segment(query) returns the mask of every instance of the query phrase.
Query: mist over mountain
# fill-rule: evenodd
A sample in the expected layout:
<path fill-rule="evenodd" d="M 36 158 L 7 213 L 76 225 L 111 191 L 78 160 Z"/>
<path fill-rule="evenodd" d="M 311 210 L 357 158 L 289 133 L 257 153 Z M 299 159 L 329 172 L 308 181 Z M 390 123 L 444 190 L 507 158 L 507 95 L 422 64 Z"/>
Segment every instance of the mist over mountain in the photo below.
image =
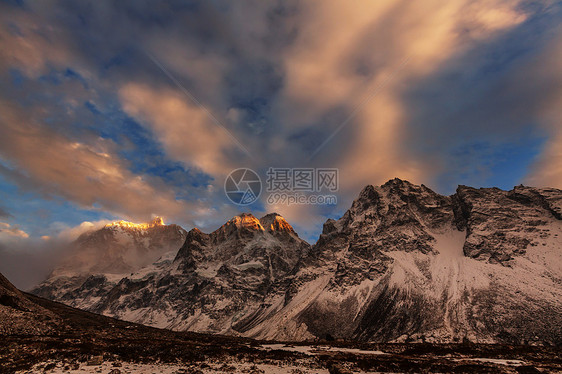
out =
<path fill-rule="evenodd" d="M 122 220 L 106 224 L 100 229 L 83 233 L 74 241 L 68 245 L 67 255 L 50 274 L 47 281 L 49 286 L 45 287 L 45 282 L 36 292 L 40 295 L 54 300 L 59 299 L 59 295 L 83 286 L 89 280 L 90 282 L 98 276 L 107 277 L 118 280 L 151 264 L 170 251 L 174 252 L 184 243 L 187 232 L 178 225 L 165 225 L 161 217 L 157 217 L 151 223 L 137 224 Z"/>

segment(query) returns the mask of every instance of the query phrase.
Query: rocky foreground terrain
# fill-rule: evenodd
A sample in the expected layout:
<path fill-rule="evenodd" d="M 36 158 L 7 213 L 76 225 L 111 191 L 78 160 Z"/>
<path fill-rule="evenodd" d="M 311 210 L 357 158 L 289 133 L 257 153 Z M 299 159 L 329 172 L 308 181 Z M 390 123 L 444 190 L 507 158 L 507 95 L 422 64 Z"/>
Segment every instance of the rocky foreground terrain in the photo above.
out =
<path fill-rule="evenodd" d="M 297 341 L 320 339 L 340 339 L 367 342 L 420 342 L 447 343 L 464 342 L 562 346 L 562 190 L 518 186 L 507 192 L 496 188 L 477 189 L 460 185 L 453 196 L 442 196 L 426 187 L 395 179 L 379 187 L 367 186 L 340 220 L 328 220 L 317 243 L 312 246 L 302 240 L 283 217 L 273 213 L 259 219 L 248 213 L 237 216 L 209 235 L 195 228 L 187 233 L 183 244 L 152 263 L 123 276 L 94 271 L 75 277 L 59 272 L 34 290 L 35 294 L 94 312 L 121 319 L 169 329 L 224 334 L 262 339 Z M 112 265 L 103 262 L 98 268 Z"/>
<path fill-rule="evenodd" d="M 171 331 L 148 327 L 86 312 L 18 291 L 0 274 L 0 373 L 170 373 L 246 373 L 250 374 L 273 373 L 301 374 L 306 373 L 348 373 L 355 372 L 378 373 L 382 372 L 531 373 L 550 373 L 562 371 L 562 355 L 559 349 L 552 347 L 465 344 L 379 344 L 319 341 L 298 343 L 262 341 L 236 337 Z"/>

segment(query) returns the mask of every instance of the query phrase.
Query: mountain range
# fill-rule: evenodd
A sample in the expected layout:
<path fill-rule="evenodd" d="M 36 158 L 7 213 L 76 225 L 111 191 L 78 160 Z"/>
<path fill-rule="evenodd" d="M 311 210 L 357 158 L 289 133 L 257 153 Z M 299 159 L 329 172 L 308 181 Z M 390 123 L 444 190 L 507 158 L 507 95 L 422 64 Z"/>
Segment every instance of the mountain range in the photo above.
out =
<path fill-rule="evenodd" d="M 383 344 L 354 341 L 292 342 L 288 344 L 259 341 L 241 337 L 170 331 L 119 320 L 74 308 L 17 290 L 9 281 L 0 274 L 0 374 L 27 373 L 65 373 L 70 372 L 93 373 L 188 373 L 211 374 L 221 372 L 237 372 L 254 374 L 271 373 L 311 373 L 391 372 L 512 373 L 560 372 L 562 368 L 560 347 L 494 344 L 421 344 L 399 343 Z"/>
<path fill-rule="evenodd" d="M 212 233 L 206 234 L 195 228 L 188 232 L 175 225 L 164 225 L 161 219 L 146 225 L 116 223 L 83 235 L 76 242 L 76 258 L 69 259 L 32 293 L 96 313 L 158 327 L 277 340 L 305 340 L 322 338 L 382 342 L 461 342 L 528 344 L 562 344 L 562 190 L 519 186 L 510 191 L 459 186 L 455 194 L 445 197 L 422 185 L 417 185 L 395 178 L 381 186 L 366 186 L 340 220 L 328 219 L 316 244 L 311 245 L 301 239 L 289 223 L 278 214 L 269 214 L 259 219 L 250 214 L 236 216 Z"/>

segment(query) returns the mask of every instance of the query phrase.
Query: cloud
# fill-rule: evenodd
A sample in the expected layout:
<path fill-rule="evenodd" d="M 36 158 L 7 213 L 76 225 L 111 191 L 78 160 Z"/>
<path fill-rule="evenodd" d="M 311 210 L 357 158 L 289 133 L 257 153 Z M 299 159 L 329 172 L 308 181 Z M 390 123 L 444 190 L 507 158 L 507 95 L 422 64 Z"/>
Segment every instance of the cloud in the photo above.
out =
<path fill-rule="evenodd" d="M 112 222 L 111 220 L 100 220 L 95 222 L 85 221 L 76 226 L 71 227 L 67 225 L 59 223 L 55 223 L 51 225 L 53 229 L 54 239 L 60 240 L 69 243 L 75 240 L 81 235 L 87 232 L 95 231 Z M 53 239 L 50 236 L 47 240 Z"/>
<path fill-rule="evenodd" d="M 67 241 L 54 238 L 47 240 L 24 236 L 12 237 L 8 237 L 3 229 L 0 232 L 0 272 L 19 288 L 24 290 L 28 290 L 44 280 L 59 263 L 62 259 L 66 257 L 71 249 Z"/>
<path fill-rule="evenodd" d="M 9 224 L 4 222 L 0 222 L 0 240 L 5 239 L 24 238 L 28 238 L 29 236 L 26 232 L 22 230 L 17 226 L 12 226 Z"/>
<path fill-rule="evenodd" d="M 124 161 L 114 155 L 112 143 L 102 139 L 93 139 L 90 144 L 72 141 L 61 135 L 54 133 L 39 123 L 43 114 L 39 111 L 29 110 L 25 112 L 16 107 L 5 102 L 0 102 L 0 111 L 2 112 L 0 132 L 0 156 L 10 163 L 0 166 L 0 173 L 14 180 L 23 187 L 39 191 L 46 196 L 59 196 L 91 209 L 103 209 L 117 215 L 127 217 L 143 217 L 147 219 L 156 214 L 165 214 L 175 217 L 181 216 L 188 206 L 185 202 L 176 200 L 173 192 L 162 185 L 159 190 L 142 176 L 133 174 L 128 170 Z"/>
<path fill-rule="evenodd" d="M 240 24 L 235 35 L 227 34 L 231 24 L 223 21 L 234 19 L 243 6 L 228 6 L 228 14 L 212 7 L 202 12 L 201 17 L 208 17 L 210 24 L 218 26 L 207 34 L 205 48 L 191 38 L 180 38 L 174 26 L 171 32 L 156 32 L 148 38 L 148 48 L 202 100 L 212 113 L 222 119 L 258 160 L 250 160 L 231 156 L 228 139 L 217 135 L 206 117 L 176 90 L 166 90 L 155 84 L 128 83 L 120 89 L 120 98 L 127 112 L 153 129 L 172 157 L 193 164 L 215 176 L 222 176 L 235 166 L 249 166 L 262 170 L 270 166 L 336 166 L 340 168 L 343 201 L 347 204 L 366 183 L 380 183 L 397 176 L 421 183 L 429 183 L 445 170 L 433 157 L 423 157 L 412 150 L 409 109 L 403 95 L 423 78 L 439 73 L 443 65 L 468 52 L 485 42 L 499 37 L 526 21 L 529 15 L 518 2 L 486 1 L 471 3 L 465 1 L 412 3 L 408 2 L 365 2 L 353 7 L 342 7 L 336 2 L 327 1 L 320 4 L 291 6 L 277 12 L 282 27 L 273 30 L 270 16 L 275 6 L 253 7 L 253 22 Z M 306 161 L 313 151 L 345 118 L 350 118 L 348 126 L 311 162 Z M 282 48 L 275 52 L 262 42 L 281 29 Z M 186 134 L 194 128 L 202 139 L 190 139 Z M 222 43 L 227 43 L 232 53 L 226 53 Z M 236 72 L 240 77 L 232 76 L 229 71 Z M 218 140 L 209 142 L 209 136 Z M 189 124 L 184 118 L 193 119 Z"/>
<path fill-rule="evenodd" d="M 562 106 L 562 72 L 560 68 L 560 62 L 562 58 L 562 40 L 558 38 L 549 43 L 539 57 L 526 66 L 527 78 L 517 84 L 518 88 L 528 93 L 527 98 L 532 106 L 533 111 L 542 121 L 545 131 L 550 135 L 543 152 L 535 163 L 526 179 L 526 183 L 537 186 L 548 186 L 562 189 L 562 114 L 560 110 Z M 562 27 L 558 27 L 558 35 L 562 35 Z"/>
<path fill-rule="evenodd" d="M 284 88 L 280 112 L 284 113 L 284 122 L 303 127 L 322 119 L 335 107 L 342 105 L 347 113 L 355 113 L 337 138 L 326 145 L 319 156 L 340 167 L 342 184 L 345 194 L 349 194 L 368 183 L 380 183 L 397 176 L 421 183 L 432 180 L 438 172 L 432 160 L 419 155 L 412 157 L 409 147 L 408 107 L 402 96 L 423 77 L 438 73 L 444 64 L 488 38 L 493 38 L 522 23 L 527 17 L 516 2 L 482 1 L 470 4 L 464 1 L 436 2 L 364 2 L 343 8 L 336 2 L 327 1 L 302 9 L 303 22 L 298 37 L 284 55 L 287 81 Z M 343 116 L 336 121 L 327 121 L 319 139 L 325 139 L 347 118 Z"/>
<path fill-rule="evenodd" d="M 149 127 L 163 144 L 168 154 L 175 159 L 197 167 L 212 175 L 226 175 L 233 168 L 227 156 L 229 150 L 235 146 L 225 129 L 213 122 L 209 114 L 202 108 L 190 103 L 189 99 L 176 91 L 168 89 L 155 90 L 144 85 L 128 84 L 121 88 L 119 92 L 124 111 Z"/>
<path fill-rule="evenodd" d="M 73 242 L 82 234 L 96 230 L 111 222 L 110 220 L 101 220 L 93 222 L 85 221 L 75 226 L 71 226 L 58 222 L 54 222 L 49 224 L 52 235 L 35 238 L 29 236 L 15 225 L 0 222 L 0 268 L 0 272 L 13 282 L 17 287 L 26 290 L 30 289 L 46 279 L 49 274 L 62 262 L 70 258 L 77 252 Z"/>
<path fill-rule="evenodd" d="M 31 77 L 38 77 L 48 71 L 48 62 L 63 65 L 71 58 L 71 51 L 60 46 L 68 41 L 67 33 L 53 24 L 47 25 L 38 21 L 37 16 L 22 9 L 17 9 L 5 4 L 0 6 L 0 24 L 4 26 L 0 28 L 0 39 L 3 46 L 0 50 L 0 70 L 5 71 L 17 67 Z"/>
<path fill-rule="evenodd" d="M 222 189 L 225 174 L 235 167 L 251 167 L 262 173 L 270 166 L 340 168 L 340 204 L 327 213 L 325 207 L 312 206 L 287 208 L 255 204 L 254 211 L 282 209 L 281 213 L 315 229 L 327 214 L 344 210 L 365 184 L 380 184 L 395 176 L 445 189 L 438 181 L 446 174 L 455 182 L 470 174 L 468 182 L 480 183 L 479 175 L 490 174 L 483 162 L 495 152 L 474 158 L 468 149 L 475 144 L 487 144 L 490 149 L 516 143 L 528 134 L 548 133 L 547 147 L 528 179 L 540 183 L 556 183 L 556 167 L 549 169 L 560 148 L 556 120 L 546 112 L 556 113 L 556 93 L 541 95 L 540 90 L 557 84 L 542 78 L 534 84 L 517 84 L 532 64 L 519 61 L 537 55 L 558 17 L 552 5 L 497 0 L 408 2 L 404 1 L 355 2 L 352 7 L 332 0 L 318 3 L 271 2 L 168 4 L 156 7 L 138 3 L 96 4 L 60 2 L 58 8 L 32 2 L 27 9 L 3 11 L 1 38 L 10 48 L 5 48 L 0 67 L 4 85 L 0 136 L 1 172 L 24 189 L 41 192 L 45 196 L 57 196 L 85 207 L 139 221 L 158 213 L 189 224 L 214 225 L 240 209 L 227 204 Z M 124 122 L 86 114 L 83 106 L 86 102 L 99 111 L 112 109 L 139 123 L 162 149 L 162 157 L 209 177 L 203 186 L 177 186 L 150 169 L 152 165 L 166 170 L 166 163 L 149 162 L 143 170 L 134 167 L 142 157 L 152 160 L 154 154 L 142 154 L 142 142 L 132 142 L 136 131 L 122 128 Z M 253 157 L 245 157 L 226 132 L 211 120 L 206 110 L 193 103 L 146 54 L 151 54 L 249 150 Z M 309 156 L 345 120 L 349 123 L 310 161 Z M 15 69 L 26 78 L 25 87 L 18 90 Z M 80 76 L 70 82 L 63 79 L 67 73 Z M 539 78 L 541 62 L 537 65 L 531 76 Z M 524 94 L 528 87 L 536 91 L 533 98 Z M 134 143 L 135 155 L 123 150 Z M 546 61 L 556 61 L 557 55 L 545 55 Z M 471 169 L 460 173 L 458 164 Z M 554 64 L 548 71 L 558 77 Z M 561 40 L 555 29 L 553 39 Z M 191 179 L 176 178 L 187 184 Z"/>
<path fill-rule="evenodd" d="M 62 246 L 38 242 L 31 237 L 17 225 L 13 225 L 5 222 L 0 222 L 0 272 L 21 289 L 28 289 L 41 281 L 43 281 L 61 257 Z"/>
<path fill-rule="evenodd" d="M 430 166 L 429 172 L 424 176 L 428 185 L 451 194 L 458 184 L 511 188 L 518 183 L 528 183 L 541 186 L 556 186 L 551 179 L 529 177 L 524 175 L 544 175 L 548 167 L 540 171 L 537 163 L 532 163 L 539 153 L 545 165 L 556 166 L 555 158 L 548 155 L 548 145 L 556 139 L 555 103 L 559 97 L 560 77 L 556 54 L 562 35 L 559 25 L 560 10 L 541 9 L 528 15 L 523 23 L 495 37 L 479 42 L 455 55 L 432 74 L 423 77 L 401 97 L 406 105 L 405 127 L 409 130 L 401 141 L 402 147 L 409 150 L 410 159 L 419 159 Z"/>
<path fill-rule="evenodd" d="M 143 144 L 134 144 L 136 154 L 132 157 L 130 149 L 135 133 L 119 133 L 119 124 L 96 123 L 103 119 L 85 111 L 85 102 L 92 111 L 114 107 L 118 98 L 112 90 L 121 89 L 124 110 L 136 117 L 163 147 L 170 159 L 182 161 L 191 172 L 191 166 L 200 169 L 202 174 L 223 175 L 229 170 L 229 161 L 236 158 L 238 151 L 223 129 L 212 123 L 202 109 L 193 105 L 177 89 L 163 88 L 162 82 L 169 83 L 168 79 L 144 53 L 144 46 L 135 42 L 140 39 L 152 48 L 166 46 L 161 42 L 172 35 L 183 36 L 186 23 L 175 22 L 163 33 L 144 30 L 143 6 L 108 7 L 101 5 L 90 8 L 63 2 L 56 12 L 39 4 L 30 4 L 27 10 L 9 8 L 2 20 L 2 37 L 13 49 L 3 57 L 0 66 L 3 82 L 15 89 L 2 90 L 0 104 L 3 109 L 0 148 L 0 173 L 25 191 L 38 192 L 45 198 L 62 198 L 82 208 L 104 211 L 112 215 L 134 220 L 145 220 L 154 214 L 163 215 L 172 220 L 189 226 L 195 222 L 215 222 L 208 215 L 211 210 L 218 217 L 231 213 L 236 207 L 223 208 L 218 214 L 213 206 L 225 200 L 221 189 L 215 189 L 213 196 L 206 183 L 177 186 L 169 182 L 192 182 L 184 170 L 145 170 L 151 167 L 169 168 L 170 163 L 156 162 L 153 153 L 145 156 L 147 168 L 140 170 L 127 158 L 137 161 Z M 217 64 L 212 69 L 211 54 L 199 53 L 196 45 L 176 51 L 189 49 L 192 54 L 178 57 L 175 61 L 181 63 L 183 57 L 189 57 L 191 75 L 205 74 L 206 83 L 197 86 L 197 97 L 205 97 L 203 88 L 216 93 L 212 77 L 219 83 L 221 76 L 216 72 L 228 64 L 223 58 L 216 58 Z M 163 6 L 154 17 L 170 17 L 176 11 Z M 164 61 L 174 68 L 173 49 L 165 50 Z M 85 12 L 89 21 L 87 26 L 74 28 Z M 122 52 L 128 48 L 137 59 L 131 64 Z M 142 100 L 154 101 L 163 108 L 158 108 Z M 196 22 L 200 15 L 194 13 L 190 15 Z M 216 15 L 217 10 L 212 7 L 207 10 Z M 100 69 L 100 64 L 108 64 L 108 68 Z"/>

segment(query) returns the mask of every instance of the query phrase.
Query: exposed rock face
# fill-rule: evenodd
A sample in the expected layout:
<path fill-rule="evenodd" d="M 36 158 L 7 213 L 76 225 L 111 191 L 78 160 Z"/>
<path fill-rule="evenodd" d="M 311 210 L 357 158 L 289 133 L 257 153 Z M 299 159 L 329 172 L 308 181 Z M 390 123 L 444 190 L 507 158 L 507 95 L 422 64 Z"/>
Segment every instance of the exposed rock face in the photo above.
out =
<path fill-rule="evenodd" d="M 208 235 L 195 228 L 190 231 L 184 244 L 180 249 L 174 261 L 185 269 L 207 268 L 220 264 L 218 271 L 230 273 L 232 269 L 246 266 L 252 268 L 254 273 L 259 272 L 268 277 L 272 281 L 288 274 L 295 266 L 303 251 L 308 248 L 308 244 L 299 238 L 293 229 L 283 217 L 274 213 L 266 216 L 259 220 L 250 214 L 242 214 L 233 218 L 214 232 Z"/>
<path fill-rule="evenodd" d="M 300 239 L 291 226 L 279 215 L 268 215 L 259 220 L 248 214 L 238 215 L 210 235 L 193 228 L 178 252 L 115 283 L 103 278 L 90 278 L 82 285 L 74 304 L 93 311 L 125 319 L 173 329 L 228 333 L 260 338 L 296 340 L 330 336 L 337 338 L 377 341 L 463 341 L 526 343 L 562 343 L 562 191 L 519 186 L 511 191 L 460 186 L 453 196 L 442 196 L 425 187 L 394 179 L 379 187 L 367 186 L 340 220 L 327 220 L 318 242 L 312 247 Z"/>
<path fill-rule="evenodd" d="M 440 196 L 424 186 L 416 186 L 396 178 L 380 187 L 367 186 L 340 220 L 326 222 L 322 235 L 292 282 L 291 296 L 298 301 L 299 295 L 314 294 L 314 299 L 305 306 L 298 305 L 278 311 L 276 316 L 254 331 L 257 336 L 280 337 L 279 331 L 298 331 L 284 328 L 288 319 L 301 330 L 288 338 L 300 337 L 304 329 L 313 336 L 330 336 L 363 340 L 388 341 L 459 341 L 465 337 L 471 340 L 491 342 L 560 342 L 562 327 L 562 244 L 562 222 L 557 212 L 562 191 L 520 187 L 508 192 L 497 189 L 477 189 L 461 186 L 452 197 Z"/>
<path fill-rule="evenodd" d="M 500 263 L 507 266 L 515 256 L 524 254 L 529 245 L 538 244 L 533 240 L 537 236 L 547 238 L 550 234 L 548 226 L 549 222 L 558 221 L 562 218 L 559 213 L 561 193 L 557 190 L 545 190 L 519 186 L 508 192 L 496 188 L 476 189 L 460 185 L 455 196 L 459 227 L 467 230 L 467 238 L 463 249 L 466 256 L 494 263 Z"/>

